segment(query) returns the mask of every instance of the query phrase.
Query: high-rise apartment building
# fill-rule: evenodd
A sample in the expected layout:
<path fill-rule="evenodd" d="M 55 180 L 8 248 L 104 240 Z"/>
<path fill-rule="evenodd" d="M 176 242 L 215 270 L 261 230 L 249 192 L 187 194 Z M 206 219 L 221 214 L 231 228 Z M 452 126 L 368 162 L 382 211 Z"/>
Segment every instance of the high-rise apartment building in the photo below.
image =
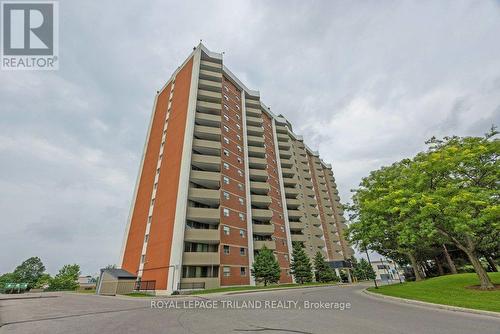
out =
<path fill-rule="evenodd" d="M 210 52 L 201 43 L 175 72 L 165 86 L 157 93 L 152 114 L 122 251 L 122 268 L 137 275 L 142 281 L 155 281 L 156 290 L 169 291 L 188 288 L 210 288 L 222 286 L 255 284 L 250 271 L 255 253 L 265 246 L 273 251 L 281 268 L 280 283 L 292 282 L 290 271 L 292 242 L 301 242 L 311 258 L 319 251 L 330 261 L 341 263 L 352 256 L 353 251 L 343 237 L 342 231 L 346 227 L 331 166 L 322 161 L 317 153 L 306 146 L 302 138 L 294 133 L 291 125 L 283 116 L 274 114 L 260 101 L 259 92 L 250 90 L 224 66 L 221 54 Z"/>

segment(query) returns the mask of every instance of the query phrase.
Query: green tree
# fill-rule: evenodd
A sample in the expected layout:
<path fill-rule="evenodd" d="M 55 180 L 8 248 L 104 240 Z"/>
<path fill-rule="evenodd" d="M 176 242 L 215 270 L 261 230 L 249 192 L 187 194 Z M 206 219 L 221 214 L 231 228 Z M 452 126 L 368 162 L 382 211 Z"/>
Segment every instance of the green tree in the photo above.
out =
<path fill-rule="evenodd" d="M 303 248 L 298 245 L 295 245 L 292 252 L 291 271 L 296 281 L 301 284 L 312 281 L 312 268 L 310 260 Z"/>
<path fill-rule="evenodd" d="M 15 283 L 19 282 L 19 280 L 18 276 L 14 273 L 5 273 L 0 276 L 0 290 L 4 288 L 5 284 L 10 283 Z"/>
<path fill-rule="evenodd" d="M 20 265 L 15 268 L 14 273 L 16 275 L 18 282 L 28 283 L 28 290 L 34 287 L 38 279 L 44 274 L 45 268 L 40 258 L 38 257 L 31 257 L 24 261 Z"/>
<path fill-rule="evenodd" d="M 70 265 L 68 264 L 62 267 L 59 271 L 59 273 L 54 276 L 50 281 L 49 288 L 51 290 L 75 290 L 78 286 L 77 280 L 80 273 L 80 269 L 79 265 L 75 264 Z"/>
<path fill-rule="evenodd" d="M 251 272 L 257 282 L 263 282 L 266 287 L 270 283 L 278 283 L 280 276 L 280 268 L 279 264 L 271 250 L 270 251 L 265 245 L 258 253 L 255 257 Z"/>
<path fill-rule="evenodd" d="M 41 275 L 37 281 L 34 286 L 34 288 L 40 289 L 44 289 L 50 286 L 50 281 L 51 283 L 52 278 L 49 273 L 45 273 Z"/>
<path fill-rule="evenodd" d="M 315 277 L 317 282 L 332 282 L 337 281 L 339 280 L 334 271 L 325 260 L 324 256 L 318 251 L 315 255 L 313 262 L 314 262 L 315 273 Z"/>
<path fill-rule="evenodd" d="M 497 133 L 493 128 L 485 137 L 446 137 L 440 141 L 434 138 L 427 142 L 430 148 L 411 159 L 407 159 L 373 172 L 361 182 L 353 197 L 353 204 L 350 208 L 353 222 L 349 230 L 350 239 L 393 259 L 403 254 L 407 256 L 414 269 L 417 281 L 422 278 L 418 262 L 424 263 L 434 254 L 430 250 L 441 244 L 452 243 L 466 254 L 479 278 L 482 290 L 494 288 L 479 259 L 479 255 L 500 248 L 500 182 L 500 163 L 498 157 L 500 153 L 500 141 L 494 138 Z"/>

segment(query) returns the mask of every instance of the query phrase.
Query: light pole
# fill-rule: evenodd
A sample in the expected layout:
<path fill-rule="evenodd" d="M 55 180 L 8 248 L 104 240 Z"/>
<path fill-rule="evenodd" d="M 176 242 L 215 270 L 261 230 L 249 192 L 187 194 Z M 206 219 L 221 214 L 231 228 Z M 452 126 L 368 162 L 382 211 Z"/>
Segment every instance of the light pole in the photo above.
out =
<path fill-rule="evenodd" d="M 370 267 L 372 267 L 371 261 L 369 255 L 368 251 L 366 246 L 363 248 L 365 248 L 365 252 L 367 256 L 368 264 L 369 262 Z M 375 272 L 374 283 L 376 289 L 378 289 L 378 286 L 376 280 L 376 272 Z"/>

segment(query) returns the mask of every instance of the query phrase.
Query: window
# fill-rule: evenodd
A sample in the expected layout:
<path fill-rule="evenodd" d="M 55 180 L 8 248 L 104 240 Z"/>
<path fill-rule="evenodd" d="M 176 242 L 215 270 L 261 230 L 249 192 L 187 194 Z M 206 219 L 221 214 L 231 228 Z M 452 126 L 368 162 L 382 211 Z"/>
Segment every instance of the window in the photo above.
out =
<path fill-rule="evenodd" d="M 237 104 L 236 107 L 239 111 L 240 109 L 240 108 Z"/>
<path fill-rule="evenodd" d="M 240 163 L 241 165 L 242 161 L 242 160 L 239 156 L 237 159 L 238 163 Z"/>
<path fill-rule="evenodd" d="M 228 127 L 224 125 L 223 127 L 225 132 L 229 132 L 229 128 Z"/>
<path fill-rule="evenodd" d="M 284 232 L 284 228 L 285 227 L 281 226 L 281 231 Z"/>
<path fill-rule="evenodd" d="M 243 190 L 243 184 L 238 184 L 238 186 L 239 190 Z"/>
<path fill-rule="evenodd" d="M 225 176 L 224 175 L 223 180 L 225 184 L 229 184 L 230 182 L 229 183 L 229 178 Z"/>
<path fill-rule="evenodd" d="M 146 234 L 145 237 L 144 242 L 147 243 L 149 239 L 149 234 Z"/>
<path fill-rule="evenodd" d="M 237 138 L 240 142 L 241 140 L 241 136 L 239 135 L 237 135 Z"/>
<path fill-rule="evenodd" d="M 226 235 L 230 235 L 230 228 L 228 226 L 224 226 L 223 229 L 224 234 Z"/>
<path fill-rule="evenodd" d="M 142 255 L 141 258 L 141 263 L 144 263 L 145 261 L 145 255 Z"/>
<path fill-rule="evenodd" d="M 224 155 L 229 157 L 229 151 L 226 149 L 225 148 L 223 152 L 224 154 Z"/>
<path fill-rule="evenodd" d="M 237 127 L 240 131 L 241 127 L 239 124 L 236 124 Z"/>
<path fill-rule="evenodd" d="M 224 98 L 227 102 L 229 100 L 228 96 L 224 94 Z"/>
<path fill-rule="evenodd" d="M 229 110 L 229 107 L 225 104 L 224 103 L 224 108 L 227 110 Z"/>
<path fill-rule="evenodd" d="M 230 199 L 230 196 L 228 192 L 224 192 L 223 194 L 225 199 L 228 200 Z"/>
<path fill-rule="evenodd" d="M 225 208 L 224 207 L 223 212 L 224 216 L 228 217 L 230 213 L 229 214 L 229 209 Z"/>
<path fill-rule="evenodd" d="M 285 254 L 284 257 L 287 262 L 289 259 L 288 255 Z"/>
<path fill-rule="evenodd" d="M 227 121 L 229 121 L 229 117 L 225 114 L 223 114 L 224 119 Z"/>
<path fill-rule="evenodd" d="M 240 205 L 244 205 L 244 201 L 243 198 L 239 198 L 239 201 Z"/>
<path fill-rule="evenodd" d="M 240 254 L 241 256 L 245 256 L 246 254 L 246 249 L 244 248 L 240 248 Z"/>
<path fill-rule="evenodd" d="M 152 216 L 149 216 L 148 219 L 147 223 L 150 224 L 151 224 L 152 218 Z"/>
<path fill-rule="evenodd" d="M 224 86 L 225 91 L 229 91 L 227 86 Z"/>
<path fill-rule="evenodd" d="M 229 164 L 225 162 L 223 163 L 224 169 L 229 170 Z"/>
<path fill-rule="evenodd" d="M 224 142 L 227 144 L 229 144 L 229 139 L 226 137 L 224 137 Z"/>
<path fill-rule="evenodd" d="M 243 176 L 243 172 L 242 171 L 238 169 L 238 172 L 239 176 L 243 177 L 241 176 Z"/>
<path fill-rule="evenodd" d="M 241 221 L 244 221 L 245 219 L 245 215 L 243 213 L 239 213 L 239 217 Z"/>
<path fill-rule="evenodd" d="M 152 199 L 151 202 L 151 206 L 153 206 L 155 201 L 155 199 Z"/>
<path fill-rule="evenodd" d="M 230 253 L 230 247 L 228 245 L 224 245 L 223 247 L 224 255 L 229 255 Z"/>
<path fill-rule="evenodd" d="M 157 168 L 157 170 L 156 174 L 159 175 L 160 171 L 160 168 Z"/>
<path fill-rule="evenodd" d="M 244 238 L 245 236 L 245 230 L 241 229 L 240 230 L 240 237 Z"/>
<path fill-rule="evenodd" d="M 223 273 L 224 277 L 229 277 L 230 275 L 230 267 L 226 266 L 224 266 L 223 269 Z"/>
<path fill-rule="evenodd" d="M 240 275 L 242 276 L 246 276 L 246 267 L 240 267 Z"/>
<path fill-rule="evenodd" d="M 241 146 L 237 145 L 237 148 L 239 152 L 242 152 L 242 150 Z"/>

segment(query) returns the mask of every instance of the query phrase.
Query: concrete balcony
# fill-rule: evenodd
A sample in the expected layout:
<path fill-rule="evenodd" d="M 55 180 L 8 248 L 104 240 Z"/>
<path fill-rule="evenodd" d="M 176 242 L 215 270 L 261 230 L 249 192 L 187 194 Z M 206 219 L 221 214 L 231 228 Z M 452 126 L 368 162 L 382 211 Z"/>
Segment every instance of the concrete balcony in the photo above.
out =
<path fill-rule="evenodd" d="M 305 203 L 308 205 L 316 206 L 317 204 L 316 199 L 308 197 L 305 199 Z"/>
<path fill-rule="evenodd" d="M 203 101 L 197 101 L 197 110 L 201 112 L 218 115 L 222 114 L 221 113 L 222 106 L 220 103 L 216 103 Z"/>
<path fill-rule="evenodd" d="M 213 81 L 200 79 L 198 85 L 199 89 L 202 89 L 217 92 L 221 92 L 222 90 L 222 83 L 220 82 Z"/>
<path fill-rule="evenodd" d="M 301 205 L 301 201 L 300 201 L 296 199 L 287 198 L 286 200 L 286 204 L 288 209 L 296 209 Z"/>
<path fill-rule="evenodd" d="M 204 288 L 206 289 L 210 289 L 219 288 L 220 286 L 219 278 L 217 276 L 216 278 L 210 277 L 194 277 L 192 278 L 181 278 L 180 283 L 184 283 L 189 286 L 190 284 L 195 283 L 204 283 Z"/>
<path fill-rule="evenodd" d="M 265 209 L 252 209 L 252 219 L 266 222 L 271 220 L 273 216 L 273 212 L 271 210 Z"/>
<path fill-rule="evenodd" d="M 291 145 L 289 141 L 279 141 L 278 144 L 279 149 L 290 149 L 291 147 Z"/>
<path fill-rule="evenodd" d="M 285 125 L 277 124 L 276 127 L 276 131 L 277 133 L 286 134 L 288 133 L 288 130 L 286 126 Z"/>
<path fill-rule="evenodd" d="M 297 198 L 297 197 L 300 193 L 300 189 L 296 188 L 293 188 L 285 187 L 285 196 L 288 198 Z"/>
<path fill-rule="evenodd" d="M 312 189 L 313 187 L 313 183 L 311 181 L 305 180 L 303 182 L 304 187 L 306 187 Z"/>
<path fill-rule="evenodd" d="M 292 152 L 289 150 L 279 150 L 279 152 L 280 158 L 284 159 L 288 159 L 292 156 Z"/>
<path fill-rule="evenodd" d="M 215 62 L 207 60 L 201 60 L 200 64 L 200 68 L 202 69 L 216 71 L 222 71 L 222 63 Z"/>
<path fill-rule="evenodd" d="M 268 175 L 267 171 L 263 170 L 255 169 L 250 169 L 249 172 L 251 181 L 261 181 L 266 182 L 268 179 Z"/>
<path fill-rule="evenodd" d="M 183 265 L 220 265 L 220 259 L 219 252 L 184 252 L 182 262 Z"/>
<path fill-rule="evenodd" d="M 258 108 L 260 111 L 260 101 L 257 97 L 257 99 L 246 98 L 245 101 L 245 105 L 248 107 L 254 108 Z"/>
<path fill-rule="evenodd" d="M 301 242 L 305 242 L 309 239 L 305 236 L 307 235 L 299 234 L 291 234 L 291 239 L 292 241 Z"/>
<path fill-rule="evenodd" d="M 294 170 L 290 168 L 282 168 L 282 173 L 283 177 L 288 177 L 286 178 L 293 177 L 297 174 L 296 173 L 295 170 Z"/>
<path fill-rule="evenodd" d="M 219 243 L 220 239 L 220 233 L 218 229 L 200 229 L 186 228 L 184 236 L 185 241 L 202 243 L 215 244 Z"/>
<path fill-rule="evenodd" d="M 262 147 L 248 146 L 248 153 L 249 157 L 251 157 L 264 158 L 265 156 L 266 150 Z"/>
<path fill-rule="evenodd" d="M 324 208 L 324 213 L 327 215 L 333 215 L 333 210 L 330 208 Z"/>
<path fill-rule="evenodd" d="M 317 218 L 310 216 L 312 217 L 308 217 L 308 219 L 307 219 L 311 225 L 316 226 L 321 226 L 321 222 L 319 218 Z"/>
<path fill-rule="evenodd" d="M 188 199 L 200 203 L 212 206 L 217 205 L 219 205 L 220 201 L 220 190 L 216 190 L 196 188 L 190 188 L 188 192 Z"/>
<path fill-rule="evenodd" d="M 200 71 L 199 75 L 200 79 L 201 79 L 220 82 L 222 79 L 222 74 L 223 73 L 205 69 L 200 69 Z"/>
<path fill-rule="evenodd" d="M 280 160 L 282 168 L 291 168 L 293 165 L 293 163 L 291 159 L 282 159 Z"/>
<path fill-rule="evenodd" d="M 290 230 L 296 231 L 303 230 L 305 228 L 305 224 L 300 222 L 290 222 L 289 227 L 290 225 Z"/>
<path fill-rule="evenodd" d="M 255 241 L 254 242 L 254 248 L 255 250 L 259 250 L 263 248 L 265 245 L 268 249 L 272 250 L 275 250 L 276 248 L 275 241 L 272 240 L 268 241 L 261 241 L 257 240 Z"/>
<path fill-rule="evenodd" d="M 246 110 L 246 114 L 247 116 L 256 117 L 262 117 L 262 113 L 259 106 L 258 108 L 253 107 L 249 107 L 247 104 Z"/>
<path fill-rule="evenodd" d="M 247 133 L 248 135 L 261 136 L 263 135 L 264 131 L 262 128 L 262 127 L 248 125 L 247 128 Z"/>
<path fill-rule="evenodd" d="M 331 241 L 338 242 L 340 241 L 340 238 L 337 233 L 333 233 L 330 238 L 333 240 Z"/>
<path fill-rule="evenodd" d="M 325 242 L 324 240 L 317 237 L 313 237 L 315 238 L 311 238 L 311 243 L 313 246 L 314 247 L 325 247 Z"/>
<path fill-rule="evenodd" d="M 294 177 L 292 178 L 288 177 L 284 177 L 283 179 L 283 183 L 285 187 L 295 187 L 298 183 L 298 179 Z"/>
<path fill-rule="evenodd" d="M 194 132 L 194 136 L 199 139 L 211 140 L 216 141 L 220 141 L 221 131 L 221 129 L 219 128 L 212 127 L 199 125 L 195 125 Z"/>
<path fill-rule="evenodd" d="M 203 170 L 204 171 L 211 171 L 220 172 L 221 158 L 219 157 L 206 155 L 194 154 L 192 156 L 192 165 L 197 167 Z"/>
<path fill-rule="evenodd" d="M 252 193 L 254 194 L 267 195 L 270 190 L 270 186 L 269 184 L 265 182 L 261 182 L 251 181 L 251 186 L 250 188 Z"/>
<path fill-rule="evenodd" d="M 248 145 L 256 146 L 260 147 L 264 147 L 264 139 L 261 135 L 261 137 L 248 135 L 247 137 L 248 143 Z"/>
<path fill-rule="evenodd" d="M 270 224 L 253 224 L 253 233 L 257 235 L 272 235 L 274 232 L 274 225 Z"/>
<path fill-rule="evenodd" d="M 197 152 L 198 153 L 205 155 L 220 156 L 221 148 L 221 143 L 219 142 L 207 140 L 197 139 L 195 138 L 193 141 L 193 150 Z"/>
<path fill-rule="evenodd" d="M 320 213 L 320 211 L 318 209 L 314 208 L 310 208 L 309 207 L 308 212 L 310 215 L 318 216 Z"/>
<path fill-rule="evenodd" d="M 249 166 L 250 168 L 259 169 L 265 169 L 267 165 L 267 163 L 266 159 L 253 157 L 249 157 Z"/>
<path fill-rule="evenodd" d="M 207 114 L 198 112 L 196 112 L 195 121 L 196 124 L 199 125 L 213 127 L 220 128 L 221 124 L 221 117 L 218 115 Z"/>
<path fill-rule="evenodd" d="M 260 127 L 262 126 L 263 122 L 262 118 L 261 117 L 257 117 L 247 116 L 246 121 L 247 119 L 247 125 L 255 126 Z"/>
<path fill-rule="evenodd" d="M 268 208 L 272 201 L 271 197 L 263 195 L 251 195 L 251 201 L 252 205 L 254 205 L 260 207 Z"/>
<path fill-rule="evenodd" d="M 221 103 L 222 99 L 222 94 L 219 92 L 215 92 L 207 90 L 198 89 L 197 97 L 199 101 L 204 101 L 208 102 Z"/>
<path fill-rule="evenodd" d="M 298 210 L 288 210 L 288 217 L 291 219 L 299 219 L 304 216 L 304 213 L 302 211 Z"/>
<path fill-rule="evenodd" d="M 290 138 L 288 134 L 280 133 L 278 133 L 277 136 L 278 142 L 283 141 L 289 141 Z"/>
<path fill-rule="evenodd" d="M 190 174 L 190 182 L 192 182 L 208 188 L 215 189 L 219 189 L 220 187 L 220 182 L 221 178 L 220 173 L 216 172 L 212 172 L 192 170 Z"/>
<path fill-rule="evenodd" d="M 318 227 L 313 226 L 310 230 L 313 235 L 318 236 L 323 236 L 324 233 L 323 230 Z"/>
<path fill-rule="evenodd" d="M 213 224 L 218 224 L 220 220 L 220 210 L 217 208 L 206 208 L 188 207 L 187 212 L 187 219 L 193 221 L 204 223 Z"/>

